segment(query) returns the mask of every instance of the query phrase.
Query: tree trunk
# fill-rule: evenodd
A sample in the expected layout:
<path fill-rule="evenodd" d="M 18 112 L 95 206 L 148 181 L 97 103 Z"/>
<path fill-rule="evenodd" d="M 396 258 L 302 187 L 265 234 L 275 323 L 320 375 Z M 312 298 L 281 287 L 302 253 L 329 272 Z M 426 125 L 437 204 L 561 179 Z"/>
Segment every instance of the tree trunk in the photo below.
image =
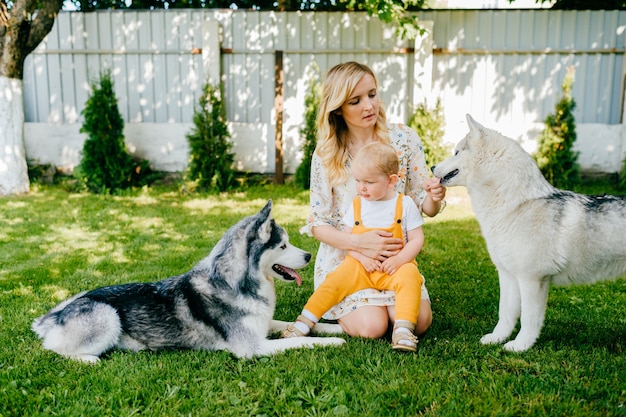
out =
<path fill-rule="evenodd" d="M 24 143 L 23 65 L 26 58 L 52 29 L 56 16 L 63 4 L 63 0 L 14 0 L 9 10 L 6 0 L 0 0 L 0 195 L 25 193 L 29 191 L 29 182 Z"/>
<path fill-rule="evenodd" d="M 3 144 L 0 148 L 0 195 L 18 194 L 29 192 L 29 182 L 23 136 L 24 126 L 23 85 L 21 80 L 13 79 L 0 75 L 0 144 Z"/>

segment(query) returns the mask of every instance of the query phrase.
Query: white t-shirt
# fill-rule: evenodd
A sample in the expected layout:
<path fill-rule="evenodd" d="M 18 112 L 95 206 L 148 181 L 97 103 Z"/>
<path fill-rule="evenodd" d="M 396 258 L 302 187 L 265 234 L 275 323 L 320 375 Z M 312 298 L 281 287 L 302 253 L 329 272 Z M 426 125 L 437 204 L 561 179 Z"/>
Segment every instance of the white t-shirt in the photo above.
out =
<path fill-rule="evenodd" d="M 372 228 L 389 228 L 394 222 L 398 195 L 396 194 L 393 198 L 388 200 L 370 201 L 360 198 L 361 202 L 361 219 L 363 227 Z M 403 195 L 402 200 L 402 225 L 403 233 L 406 242 L 407 232 L 423 225 L 424 221 L 415 203 L 410 197 Z M 351 203 L 342 220 L 344 224 L 350 227 L 354 227 L 354 207 Z"/>

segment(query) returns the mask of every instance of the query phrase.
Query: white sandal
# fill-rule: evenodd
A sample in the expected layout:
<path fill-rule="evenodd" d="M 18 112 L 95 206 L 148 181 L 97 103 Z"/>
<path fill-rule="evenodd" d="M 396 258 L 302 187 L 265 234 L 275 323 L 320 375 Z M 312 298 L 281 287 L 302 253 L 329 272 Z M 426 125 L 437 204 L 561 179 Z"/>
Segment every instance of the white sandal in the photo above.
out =
<path fill-rule="evenodd" d="M 415 328 L 414 324 L 405 320 L 398 320 L 394 325 L 392 336 L 392 349 L 407 352 L 416 352 L 419 341 L 413 332 Z"/>
<path fill-rule="evenodd" d="M 405 352 L 416 352 L 417 348 L 417 344 L 419 343 L 419 339 L 413 333 L 409 331 L 405 331 L 397 332 L 394 331 L 392 335 L 392 349 Z"/>
<path fill-rule="evenodd" d="M 293 322 L 287 326 L 280 334 L 280 338 L 304 337 L 308 335 L 305 334 L 294 326 Z M 302 315 L 299 315 L 296 320 L 297 321 L 301 322 L 307 326 L 311 329 L 315 324 L 315 323 Z"/>

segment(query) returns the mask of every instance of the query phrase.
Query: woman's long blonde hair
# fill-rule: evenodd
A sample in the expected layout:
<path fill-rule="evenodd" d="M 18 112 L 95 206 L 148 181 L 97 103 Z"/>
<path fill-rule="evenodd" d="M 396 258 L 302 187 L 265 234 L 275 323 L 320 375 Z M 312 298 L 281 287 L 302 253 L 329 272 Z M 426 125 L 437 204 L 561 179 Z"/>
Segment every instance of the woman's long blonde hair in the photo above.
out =
<path fill-rule="evenodd" d="M 323 87 L 320 109 L 318 109 L 317 126 L 318 130 L 316 152 L 327 171 L 327 176 L 333 186 L 346 182 L 350 174 L 346 167 L 346 163 L 349 157 L 347 136 L 348 128 L 342 116 L 336 112 L 351 96 L 356 86 L 365 74 L 371 75 L 375 82 L 376 88 L 378 88 L 378 81 L 372 70 L 366 65 L 355 62 L 346 62 L 333 67 L 327 72 Z M 382 142 L 389 144 L 390 140 L 383 103 L 379 101 L 379 110 L 374 132 Z"/>

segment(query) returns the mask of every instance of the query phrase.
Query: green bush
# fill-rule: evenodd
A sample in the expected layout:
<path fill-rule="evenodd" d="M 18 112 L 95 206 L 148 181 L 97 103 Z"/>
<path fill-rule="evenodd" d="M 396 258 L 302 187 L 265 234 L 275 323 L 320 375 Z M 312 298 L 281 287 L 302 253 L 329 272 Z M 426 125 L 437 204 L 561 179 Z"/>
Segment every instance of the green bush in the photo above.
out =
<path fill-rule="evenodd" d="M 448 157 L 450 153 L 449 146 L 443 144 L 444 128 L 445 120 L 442 111 L 441 99 L 438 99 L 434 109 L 429 109 L 425 101 L 418 105 L 410 119 L 408 125 L 415 130 L 420 137 L 424 152 L 426 161 L 428 166 L 435 165 Z"/>
<path fill-rule="evenodd" d="M 622 162 L 622 167 L 621 171 L 619 175 L 619 181 L 618 186 L 619 190 L 624 191 L 626 191 L 626 157 Z"/>
<path fill-rule="evenodd" d="M 544 177 L 555 187 L 571 189 L 581 181 L 579 164 L 577 163 L 578 155 L 573 149 L 576 138 L 575 121 L 573 113 L 576 104 L 572 94 L 572 88 L 574 81 L 575 70 L 572 66 L 567 71 L 562 84 L 562 97 L 556 105 L 554 114 L 549 114 L 545 120 L 545 127 L 538 139 L 539 144 L 537 152 L 533 155 Z"/>
<path fill-rule="evenodd" d="M 78 171 L 80 177 L 90 191 L 97 193 L 113 192 L 119 189 L 127 188 L 132 185 L 133 160 L 125 145 L 123 133 L 124 124 L 118 108 L 113 86 L 110 70 L 100 73 L 100 79 L 92 83 L 92 92 L 81 114 L 85 120 L 79 132 L 88 134 L 83 146 L 82 159 Z"/>
<path fill-rule="evenodd" d="M 294 181 L 297 186 L 305 190 L 310 189 L 310 175 L 312 158 L 315 150 L 316 144 L 317 126 L 316 128 L 317 109 L 319 108 L 321 96 L 321 85 L 319 77 L 319 69 L 316 65 L 313 70 L 313 73 L 309 79 L 308 89 L 305 98 L 305 126 L 299 131 L 303 138 L 303 157 L 301 162 L 297 168 L 294 175 Z"/>
<path fill-rule="evenodd" d="M 199 107 L 195 110 L 193 118 L 194 126 L 191 131 L 186 137 L 190 147 L 190 158 L 188 175 L 189 179 L 196 181 L 199 188 L 203 190 L 213 190 L 224 191 L 235 188 L 237 183 L 233 167 L 234 155 L 230 151 L 232 146 L 226 120 L 225 109 L 222 97 L 222 84 L 218 88 L 207 82 L 203 89 L 203 93 L 199 100 Z"/>

